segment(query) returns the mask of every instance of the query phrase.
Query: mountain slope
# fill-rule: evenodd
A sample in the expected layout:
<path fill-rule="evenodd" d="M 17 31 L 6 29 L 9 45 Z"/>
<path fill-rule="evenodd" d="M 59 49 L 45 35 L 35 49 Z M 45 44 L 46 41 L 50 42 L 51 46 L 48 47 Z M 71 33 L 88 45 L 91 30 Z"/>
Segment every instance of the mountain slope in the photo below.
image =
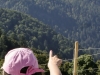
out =
<path fill-rule="evenodd" d="M 73 42 L 72 42 L 60 34 L 57 33 L 48 26 L 34 18 L 33 18 L 28 15 L 14 11 L 9 10 L 5 9 L 0 9 L 0 16 L 1 14 L 0 21 L 0 27 L 1 31 L 3 31 L 9 38 L 13 38 L 15 40 L 20 41 L 19 44 L 19 45 L 23 47 L 23 46 L 32 48 L 36 47 L 34 48 L 45 51 L 49 51 L 51 48 L 54 52 L 55 53 L 56 53 L 63 57 L 64 57 L 68 58 L 67 57 L 71 58 L 72 56 L 73 49 L 74 45 L 73 47 Z"/>
<path fill-rule="evenodd" d="M 14 10 L 15 10 L 29 14 L 33 17 L 37 18 L 42 21 L 46 24 L 48 24 L 54 28 L 58 32 L 59 32 L 68 38 L 72 40 L 78 40 L 81 45 L 86 48 L 91 47 L 100 47 L 100 39 L 99 41 L 100 33 L 100 26 L 99 28 L 100 22 L 100 9 L 99 11 L 100 6 L 100 2 L 99 0 L 93 1 L 95 0 L 58 0 L 42 0 L 44 1 L 38 0 L 19 0 L 10 0 L 6 1 L 4 0 L 0 0 L 0 7 L 3 8 L 8 8 Z"/>

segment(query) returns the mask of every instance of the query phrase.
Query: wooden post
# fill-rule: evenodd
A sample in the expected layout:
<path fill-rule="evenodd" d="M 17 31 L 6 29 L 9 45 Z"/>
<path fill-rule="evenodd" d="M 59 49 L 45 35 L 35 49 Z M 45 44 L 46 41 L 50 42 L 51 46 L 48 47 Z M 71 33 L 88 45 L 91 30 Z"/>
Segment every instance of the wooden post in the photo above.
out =
<path fill-rule="evenodd" d="M 76 41 L 75 44 L 74 57 L 74 66 L 73 71 L 73 75 L 77 75 L 77 68 L 78 56 L 78 41 Z"/>

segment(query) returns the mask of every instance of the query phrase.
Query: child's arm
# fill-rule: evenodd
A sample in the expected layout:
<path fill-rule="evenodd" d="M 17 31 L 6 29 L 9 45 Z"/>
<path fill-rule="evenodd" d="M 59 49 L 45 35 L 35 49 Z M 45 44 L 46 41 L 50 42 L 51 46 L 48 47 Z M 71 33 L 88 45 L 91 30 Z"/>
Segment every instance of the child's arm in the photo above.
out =
<path fill-rule="evenodd" d="M 62 74 L 58 66 L 60 66 L 62 62 L 63 61 L 56 56 L 57 55 L 53 56 L 53 52 L 51 50 L 49 53 L 49 58 L 48 67 L 50 71 L 50 75 L 62 75 Z"/>

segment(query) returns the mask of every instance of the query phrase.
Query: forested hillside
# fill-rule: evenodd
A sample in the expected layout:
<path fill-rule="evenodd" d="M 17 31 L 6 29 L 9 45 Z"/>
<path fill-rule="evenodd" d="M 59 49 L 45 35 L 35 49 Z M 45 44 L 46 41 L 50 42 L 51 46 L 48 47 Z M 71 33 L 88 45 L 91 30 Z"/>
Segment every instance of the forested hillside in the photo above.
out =
<path fill-rule="evenodd" d="M 98 0 L 0 0 L 0 7 L 3 8 L 7 8 L 23 12 L 29 14 L 34 17 L 37 18 L 42 21 L 46 24 L 47 24 L 53 27 L 56 31 L 61 33 L 68 38 L 72 40 L 78 40 L 81 45 L 86 48 L 91 47 L 100 47 L 100 39 L 99 41 L 100 33 L 100 9 L 100 1 Z"/>
<path fill-rule="evenodd" d="M 28 15 L 18 12 L 5 9 L 0 9 L 0 32 L 1 30 L 0 35 L 0 56 L 2 56 L 3 57 L 5 53 L 9 50 L 13 48 L 20 47 L 25 47 L 34 48 L 44 51 L 48 52 L 50 49 L 54 51 L 54 53 L 59 54 L 59 56 L 64 58 L 67 57 L 65 58 L 70 58 L 74 57 L 72 55 L 74 47 L 74 42 L 71 41 L 66 38 L 60 34 L 57 33 L 52 29 L 48 26 L 34 18 L 33 18 Z M 2 52 L 4 52 L 3 56 L 2 53 Z"/>
<path fill-rule="evenodd" d="M 79 48 L 85 48 L 91 49 L 91 47 L 100 47 L 100 39 L 99 41 L 100 33 L 100 9 L 100 1 L 98 0 L 0 0 L 0 8 L 1 6 L 0 13 L 0 67 L 1 67 L 4 60 L 4 55 L 11 49 L 18 47 L 27 47 L 31 48 L 34 52 L 37 58 L 41 68 L 45 68 L 43 69 L 47 72 L 46 73 L 45 75 L 49 75 L 49 71 L 46 64 L 47 64 L 48 60 L 48 52 L 51 48 L 53 50 L 55 54 L 58 54 L 58 56 L 64 59 L 65 57 L 66 59 L 66 61 L 65 63 L 64 61 L 60 68 L 62 73 L 62 75 L 73 75 L 73 62 L 69 62 L 67 59 L 72 59 L 73 57 L 74 44 L 75 40 L 78 40 L 80 45 L 81 42 L 81 47 L 79 46 Z M 86 54 L 78 57 L 78 69 L 77 71 L 78 75 L 100 75 L 100 60 L 97 60 L 90 55 L 86 55 Z M 94 54 L 95 54 L 96 58 L 99 59 L 100 59 L 100 58 L 99 54 L 100 50 L 96 50 L 92 49 L 94 50 L 89 50 L 89 53 Z M 79 54 L 79 55 L 82 53 L 80 49 Z M 1 9 L 3 8 L 7 8 L 8 9 Z M 12 10 L 8 10 L 9 7 L 9 9 L 13 9 Z M 12 11 L 14 10 L 18 10 L 16 11 Z M 62 34 L 58 34 L 58 32 L 60 33 Z M 56 29 L 56 31 L 53 30 Z M 19 13 L 22 12 L 24 13 Z M 23 14 L 26 13 L 28 14 Z"/>

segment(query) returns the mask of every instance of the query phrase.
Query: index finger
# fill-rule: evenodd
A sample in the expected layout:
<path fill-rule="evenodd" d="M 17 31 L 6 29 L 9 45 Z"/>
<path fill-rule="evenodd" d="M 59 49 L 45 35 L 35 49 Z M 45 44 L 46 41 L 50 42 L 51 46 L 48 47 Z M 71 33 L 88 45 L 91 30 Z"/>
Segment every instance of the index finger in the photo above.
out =
<path fill-rule="evenodd" d="M 51 49 L 49 53 L 49 58 L 53 56 L 53 53 Z"/>

